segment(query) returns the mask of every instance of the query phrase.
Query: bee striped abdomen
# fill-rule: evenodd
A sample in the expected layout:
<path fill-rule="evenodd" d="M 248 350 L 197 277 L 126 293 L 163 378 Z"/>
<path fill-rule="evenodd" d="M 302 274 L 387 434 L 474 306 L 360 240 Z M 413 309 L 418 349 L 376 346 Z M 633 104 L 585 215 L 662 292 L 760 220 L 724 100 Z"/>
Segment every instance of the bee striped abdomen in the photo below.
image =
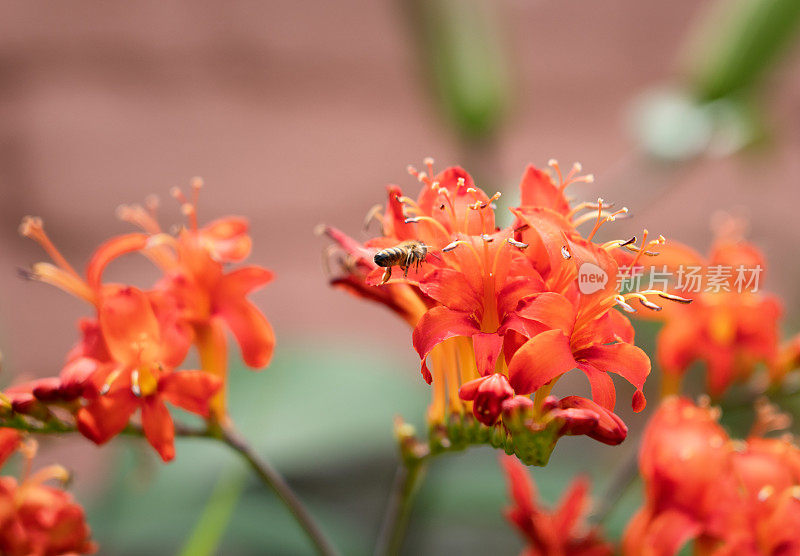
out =
<path fill-rule="evenodd" d="M 375 254 L 374 259 L 375 264 L 381 267 L 388 267 L 401 264 L 407 255 L 403 249 L 399 247 L 392 247 L 380 251 Z"/>

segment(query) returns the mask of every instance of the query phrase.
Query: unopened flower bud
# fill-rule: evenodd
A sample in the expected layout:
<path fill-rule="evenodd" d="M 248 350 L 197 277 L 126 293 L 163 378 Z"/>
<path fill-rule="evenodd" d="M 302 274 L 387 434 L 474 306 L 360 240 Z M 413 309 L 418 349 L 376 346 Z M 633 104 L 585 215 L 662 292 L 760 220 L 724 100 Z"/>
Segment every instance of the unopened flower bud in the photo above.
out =
<path fill-rule="evenodd" d="M 503 402 L 514 396 L 514 391 L 504 375 L 497 373 L 470 381 L 462 385 L 459 391 L 459 396 L 462 400 L 473 401 L 473 413 L 478 420 L 485 425 L 492 426 L 500 416 Z"/>

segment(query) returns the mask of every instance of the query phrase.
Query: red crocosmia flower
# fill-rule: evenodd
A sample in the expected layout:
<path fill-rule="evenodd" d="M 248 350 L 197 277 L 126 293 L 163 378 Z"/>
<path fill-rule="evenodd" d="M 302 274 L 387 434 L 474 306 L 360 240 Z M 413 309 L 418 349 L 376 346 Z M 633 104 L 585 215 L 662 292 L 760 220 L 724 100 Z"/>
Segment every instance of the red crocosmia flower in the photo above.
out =
<path fill-rule="evenodd" d="M 483 193 L 464 170 L 455 166 L 435 175 L 430 159 L 425 172 L 410 170 L 423 184 L 416 200 L 404 195 L 398 186 L 389 186 L 389 200 L 381 215 L 379 209 L 370 212 L 380 221 L 382 235 L 361 245 L 331 227 L 323 230 L 336 241 L 344 255 L 339 265 L 343 273 L 332 282 L 357 295 L 386 304 L 415 327 L 411 338 L 420 358 L 423 377 L 432 385 L 433 400 L 427 413 L 431 425 L 443 424 L 448 414 L 473 413 L 482 423 L 495 423 L 503 414 L 503 404 L 537 392 L 534 422 L 544 417 L 539 408 L 556 378 L 576 366 L 588 375 L 596 401 L 613 414 L 615 390 L 608 372 L 620 374 L 635 384 L 634 407 L 638 410 L 645 406 L 641 389 L 651 366 L 645 354 L 633 346 L 633 330 L 627 318 L 612 309 L 615 305 L 633 311 L 628 301 L 636 297 L 646 308 L 656 306 L 646 296 L 664 293 L 649 290 L 622 295 L 616 288 L 619 262 L 632 263 L 664 239 L 616 241 L 596 245 L 591 239 L 602 225 L 624 215 L 627 209 L 610 212 L 602 201 L 571 207 L 563 191 L 572 183 L 593 181 L 591 176 L 579 176 L 579 165 L 563 177 L 557 163 L 551 162 L 559 183 L 533 166 L 527 168 L 520 184 L 522 205 L 512 211 L 516 217 L 514 224 L 504 229 L 496 228 L 494 201 L 500 196 Z M 372 260 L 376 252 L 411 240 L 423 243 L 428 250 L 423 262 L 385 278 L 386 272 Z M 577 228 L 593 219 L 596 223 L 586 239 Z M 542 422 L 521 428 L 527 431 L 541 431 Z M 601 418 L 594 412 L 588 419 L 596 424 Z M 501 386 L 502 375 L 514 391 Z M 527 402 L 515 401 L 521 412 Z M 513 374 L 509 366 L 518 357 Z M 528 461 L 544 461 L 532 456 Z"/>
<path fill-rule="evenodd" d="M 367 276 L 378 268 L 374 261 L 375 250 L 366 248 L 336 228 L 321 225 L 319 232 L 325 234 L 335 242 L 339 252 L 338 266 L 342 272 L 331 277 L 330 284 L 362 298 L 383 304 L 402 318 L 413 327 L 429 307 L 425 297 L 416 285 L 394 282 L 379 288 L 366 283 Z"/>
<path fill-rule="evenodd" d="M 646 403 L 641 389 L 650 371 L 650 360 L 641 349 L 633 345 L 633 331 L 625 317 L 616 312 L 608 312 L 599 319 L 587 321 L 578 318 L 578 307 L 564 295 L 546 291 L 523 302 L 517 312 L 519 316 L 545 324 L 552 329 L 535 335 L 516 351 L 509 365 L 509 379 L 514 390 L 521 394 L 533 393 L 575 367 L 582 370 L 588 378 L 591 386 L 593 399 L 606 409 L 613 411 L 616 398 L 615 386 L 608 373 L 618 374 L 628 380 L 636 389 L 633 401 L 634 410 L 641 411 Z"/>
<path fill-rule="evenodd" d="M 705 362 L 707 370 L 707 387 L 709 394 L 715 397 L 721 396 L 733 382 L 746 381 L 760 365 L 769 367 L 774 381 L 782 379 L 779 361 L 779 321 L 782 311 L 780 302 L 775 296 L 762 292 L 765 263 L 759 251 L 751 245 L 744 242 L 721 238 L 715 244 L 707 261 L 689 248 L 679 245 L 666 245 L 661 257 L 676 272 L 688 273 L 693 268 L 701 271 L 696 275 L 704 281 L 698 288 L 699 281 L 685 278 L 675 291 L 683 297 L 694 300 L 690 305 L 672 305 L 657 316 L 665 322 L 657 338 L 656 357 L 665 374 L 664 381 L 665 393 L 677 393 L 680 389 L 681 379 L 691 364 L 697 361 Z"/>
<path fill-rule="evenodd" d="M 514 458 L 505 456 L 501 460 L 507 476 L 513 505 L 505 511 L 507 519 L 522 533 L 527 545 L 522 553 L 526 556 L 609 556 L 614 553 L 612 546 L 602 538 L 601 532 L 596 528 L 589 529 L 581 521 L 589 509 L 588 493 L 590 486 L 588 479 L 580 478 L 574 481 L 556 509 L 550 510 L 543 508 L 538 500 L 534 484 L 527 473 L 527 469 Z"/>
<path fill-rule="evenodd" d="M 795 554 L 800 548 L 800 529 L 786 525 L 800 523 L 800 451 L 786 439 L 751 437 L 744 442 L 733 442 L 716 421 L 718 413 L 706 407 L 698 407 L 686 399 L 668 398 L 647 426 L 640 454 L 640 471 L 645 482 L 646 504 L 630 522 L 625 534 L 623 552 L 627 555 L 674 555 L 688 542 L 695 541 L 695 554 L 717 556 L 722 555 Z M 770 426 L 757 422 L 753 432 L 772 430 Z M 787 422 L 770 417 L 774 422 Z"/>
<path fill-rule="evenodd" d="M 182 209 L 189 219 L 189 226 L 182 229 L 176 238 L 161 232 L 153 212 L 138 206 L 123 207 L 119 216 L 141 227 L 152 235 L 142 252 L 164 271 L 165 277 L 157 283 L 151 296 L 160 313 L 173 314 L 176 322 L 189 325 L 204 369 L 221 378 L 223 386 L 212 401 L 212 414 L 216 420 L 225 420 L 227 416 L 225 393 L 227 370 L 227 349 L 224 328 L 229 328 L 239 344 L 244 362 L 252 368 L 263 368 L 269 364 L 274 348 L 274 333 L 269 322 L 247 296 L 272 280 L 273 274 L 262 267 L 250 265 L 226 273 L 225 263 L 240 262 L 249 255 L 251 244 L 246 220 L 238 217 L 230 217 L 217 220 L 202 228 L 197 225 L 197 197 L 203 182 L 198 179 L 192 182 L 193 198 L 189 202 L 177 188 L 172 193 L 182 204 Z"/>
<path fill-rule="evenodd" d="M 413 333 L 413 344 L 421 358 L 423 374 L 428 377 L 426 358 L 433 348 L 449 338 L 460 337 L 470 338 L 478 370 L 482 376 L 504 368 L 500 359 L 505 333 L 511 329 L 528 337 L 535 332 L 535 326 L 517 317 L 516 308 L 523 298 L 542 291 L 545 283 L 520 252 L 520 246 L 505 231 L 477 238 L 465 237 L 452 243 L 453 248 L 447 251 L 446 259 L 452 259 L 452 268 L 440 268 L 430 271 L 419 283 L 420 290 L 441 304 L 429 310 L 420 320 Z"/>
<path fill-rule="evenodd" d="M 221 379 L 204 371 L 172 371 L 173 367 L 183 359 L 186 351 L 181 345 L 176 353 L 174 344 L 165 341 L 160 324 L 145 293 L 132 287 L 115 287 L 113 293 L 109 285 L 98 310 L 100 325 L 111 359 L 109 363 L 98 363 L 98 369 L 92 376 L 92 389 L 84 394 L 89 403 L 78 411 L 77 419 L 79 431 L 95 443 L 102 444 L 123 430 L 134 412 L 141 408 L 143 430 L 148 441 L 166 462 L 174 457 L 174 425 L 164 401 L 208 418 L 210 397 L 221 387 Z"/>
<path fill-rule="evenodd" d="M 48 480 L 56 479 L 65 482 L 68 478 L 68 472 L 61 466 L 53 465 L 38 470 L 31 474 L 26 473 L 21 482 L 12 477 L 0 476 L 0 553 L 7 556 L 51 555 L 62 554 L 91 554 L 98 548 L 92 541 L 83 509 L 64 490 L 44 484 Z M 30 462 L 36 449 L 35 443 L 29 442 L 21 448 L 28 462 L 26 469 L 30 469 Z M 4 437 L 5 428 L 0 433 L 0 443 Z"/>

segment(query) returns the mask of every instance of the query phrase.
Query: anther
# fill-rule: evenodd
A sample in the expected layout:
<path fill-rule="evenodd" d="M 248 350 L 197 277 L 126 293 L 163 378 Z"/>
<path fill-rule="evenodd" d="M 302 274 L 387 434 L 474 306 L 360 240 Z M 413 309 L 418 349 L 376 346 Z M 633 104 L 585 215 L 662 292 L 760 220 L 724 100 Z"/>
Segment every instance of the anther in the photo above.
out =
<path fill-rule="evenodd" d="M 642 305 L 651 310 L 657 312 L 662 310 L 662 307 L 650 301 L 643 297 L 640 297 L 639 300 Z"/>
<path fill-rule="evenodd" d="M 663 298 L 680 303 L 684 304 L 688 304 L 692 302 L 692 299 L 686 298 L 673 294 L 665 292 L 658 292 L 658 295 Z"/>
<path fill-rule="evenodd" d="M 482 233 L 481 238 L 484 242 L 489 243 L 494 241 L 494 238 L 487 234 L 483 234 Z"/>
<path fill-rule="evenodd" d="M 508 238 L 506 241 L 513 246 L 518 248 L 523 249 L 527 248 L 529 245 L 525 243 L 516 240 L 512 238 Z"/>
<path fill-rule="evenodd" d="M 635 237 L 637 236 L 634 236 L 629 239 L 621 243 L 620 242 L 620 247 L 622 247 L 630 245 L 635 243 L 637 238 Z"/>
<path fill-rule="evenodd" d="M 448 252 L 453 250 L 461 243 L 458 240 L 453 242 L 442 248 L 442 252 Z"/>
<path fill-rule="evenodd" d="M 141 397 L 142 391 L 141 393 L 141 388 L 139 382 L 139 373 L 138 369 L 132 371 L 131 376 L 131 390 L 133 394 L 137 397 Z"/>
<path fill-rule="evenodd" d="M 561 250 L 561 254 L 564 259 L 567 260 L 571 259 L 572 256 L 568 249 L 566 245 L 562 245 Z"/>
<path fill-rule="evenodd" d="M 420 217 L 409 217 L 404 220 L 404 223 L 407 224 L 413 223 L 417 223 L 420 221 Z"/>
<path fill-rule="evenodd" d="M 629 313 L 636 313 L 636 309 L 629 305 L 622 296 L 619 295 L 615 297 L 616 304 L 620 306 L 623 310 Z"/>

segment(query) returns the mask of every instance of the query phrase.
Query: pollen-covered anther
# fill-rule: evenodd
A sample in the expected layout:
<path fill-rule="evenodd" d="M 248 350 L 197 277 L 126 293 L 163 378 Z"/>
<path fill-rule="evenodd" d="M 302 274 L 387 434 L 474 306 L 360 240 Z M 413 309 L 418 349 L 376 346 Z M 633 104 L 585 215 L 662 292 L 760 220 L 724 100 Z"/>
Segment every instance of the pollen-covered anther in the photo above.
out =
<path fill-rule="evenodd" d="M 775 492 L 774 486 L 770 485 L 765 485 L 758 491 L 757 497 L 760 502 L 763 502 L 770 498 Z"/>
<path fill-rule="evenodd" d="M 494 238 L 491 236 L 487 234 L 483 234 L 480 236 L 483 241 L 487 243 L 490 243 L 494 241 Z"/>
<path fill-rule="evenodd" d="M 566 245 L 562 245 L 561 250 L 561 254 L 564 259 L 567 260 L 571 259 L 572 256 Z"/>
<path fill-rule="evenodd" d="M 404 220 L 404 222 L 405 224 L 416 223 L 420 222 L 422 219 L 422 217 L 409 217 Z"/>
<path fill-rule="evenodd" d="M 520 249 L 524 249 L 528 247 L 529 245 L 525 243 L 516 240 L 512 238 L 508 238 L 506 241 L 511 245 Z"/>
<path fill-rule="evenodd" d="M 689 304 L 694 300 L 686 298 L 673 294 L 666 292 L 660 291 L 656 294 L 663 298 L 672 301 L 684 304 Z"/>
<path fill-rule="evenodd" d="M 458 240 L 454 241 L 442 248 L 442 252 L 449 252 L 453 250 L 459 245 L 463 243 L 465 243 L 461 240 Z"/>
<path fill-rule="evenodd" d="M 617 305 L 619 306 L 625 311 L 629 313 L 637 313 L 636 309 L 627 303 L 626 299 L 622 295 L 618 295 L 614 298 Z"/>

